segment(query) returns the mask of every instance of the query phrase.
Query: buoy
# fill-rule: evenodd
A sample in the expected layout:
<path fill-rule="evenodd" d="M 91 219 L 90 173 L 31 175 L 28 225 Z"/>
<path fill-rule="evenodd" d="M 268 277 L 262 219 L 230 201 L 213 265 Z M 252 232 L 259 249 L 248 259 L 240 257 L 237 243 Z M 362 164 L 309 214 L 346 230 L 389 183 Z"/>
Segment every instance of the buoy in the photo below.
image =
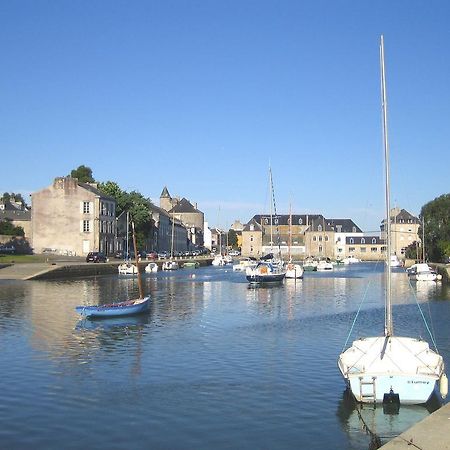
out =
<path fill-rule="evenodd" d="M 442 398 L 445 399 L 448 393 L 448 379 L 445 373 L 443 373 L 440 378 L 439 387 L 440 393 Z"/>

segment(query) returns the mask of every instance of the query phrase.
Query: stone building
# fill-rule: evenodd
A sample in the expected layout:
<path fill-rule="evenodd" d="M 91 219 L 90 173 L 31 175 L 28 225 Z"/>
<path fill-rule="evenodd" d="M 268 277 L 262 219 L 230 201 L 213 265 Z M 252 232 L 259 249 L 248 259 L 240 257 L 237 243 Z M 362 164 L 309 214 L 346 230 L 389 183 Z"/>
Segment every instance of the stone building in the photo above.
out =
<path fill-rule="evenodd" d="M 170 216 L 174 218 L 184 225 L 187 231 L 189 247 L 204 247 L 204 213 L 197 209 L 197 204 L 193 205 L 190 201 L 185 198 L 180 199 L 171 197 L 166 186 L 164 188 L 160 196 L 160 208 L 168 212 Z"/>
<path fill-rule="evenodd" d="M 404 209 L 396 207 L 396 208 L 391 209 L 390 217 L 391 223 L 391 251 L 400 258 L 404 258 L 405 249 L 414 242 L 421 242 L 419 235 L 420 219 L 414 216 Z M 380 226 L 381 232 L 381 236 L 384 240 L 386 236 L 385 226 L 386 224 L 384 219 Z"/>
<path fill-rule="evenodd" d="M 380 238 L 380 236 L 370 235 L 364 235 L 360 236 L 347 236 L 345 241 L 346 249 L 346 256 L 353 256 L 363 261 L 379 261 L 385 259 L 386 249 L 385 240 Z"/>
<path fill-rule="evenodd" d="M 35 253 L 42 253 L 46 248 L 59 254 L 84 255 L 92 251 L 100 251 L 108 255 L 115 253 L 116 219 L 116 200 L 99 191 L 95 183 L 81 183 L 75 178 L 68 177 L 56 177 L 53 184 L 39 191 L 32 194 L 32 240 Z"/>
<path fill-rule="evenodd" d="M 345 255 L 345 238 L 348 234 L 354 235 L 363 233 L 351 219 L 327 219 L 322 215 L 318 214 L 312 215 L 304 215 L 294 214 L 290 215 L 279 215 L 270 217 L 269 215 L 255 215 L 244 228 L 242 235 L 242 255 L 249 256 L 260 256 L 273 252 L 277 252 L 279 247 L 284 258 L 290 253 L 293 259 L 303 259 L 308 256 L 313 256 L 319 258 L 334 258 Z"/>

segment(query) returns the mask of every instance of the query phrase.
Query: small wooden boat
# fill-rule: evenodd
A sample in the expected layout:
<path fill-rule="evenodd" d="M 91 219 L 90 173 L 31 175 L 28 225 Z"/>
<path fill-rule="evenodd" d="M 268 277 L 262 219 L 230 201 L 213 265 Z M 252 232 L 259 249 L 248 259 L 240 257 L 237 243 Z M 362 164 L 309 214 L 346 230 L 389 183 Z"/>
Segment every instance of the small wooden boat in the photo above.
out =
<path fill-rule="evenodd" d="M 142 280 L 139 271 L 138 256 L 136 256 L 136 263 L 139 292 L 139 298 L 120 302 L 100 305 L 87 306 L 78 306 L 74 309 L 84 318 L 103 318 L 134 315 L 143 313 L 149 310 L 150 297 L 148 296 L 144 297 L 143 293 Z M 136 248 L 136 240 L 134 226 L 134 222 L 132 222 L 133 240 L 135 255 L 138 255 Z"/>
<path fill-rule="evenodd" d="M 78 306 L 74 309 L 83 317 L 88 318 L 113 317 L 132 315 L 143 313 L 149 309 L 150 297 L 145 297 L 141 299 L 131 300 L 101 305 L 89 306 Z"/>

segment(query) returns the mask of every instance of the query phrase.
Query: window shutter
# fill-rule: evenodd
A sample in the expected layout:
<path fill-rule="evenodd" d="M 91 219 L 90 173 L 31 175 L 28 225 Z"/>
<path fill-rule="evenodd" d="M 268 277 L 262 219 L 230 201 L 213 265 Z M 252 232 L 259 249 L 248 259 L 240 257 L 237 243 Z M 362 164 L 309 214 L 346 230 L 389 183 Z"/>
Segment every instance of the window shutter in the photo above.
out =
<path fill-rule="evenodd" d="M 83 214 L 83 201 L 81 201 L 80 204 L 80 213 Z"/>
<path fill-rule="evenodd" d="M 80 232 L 83 232 L 83 220 L 80 220 Z"/>

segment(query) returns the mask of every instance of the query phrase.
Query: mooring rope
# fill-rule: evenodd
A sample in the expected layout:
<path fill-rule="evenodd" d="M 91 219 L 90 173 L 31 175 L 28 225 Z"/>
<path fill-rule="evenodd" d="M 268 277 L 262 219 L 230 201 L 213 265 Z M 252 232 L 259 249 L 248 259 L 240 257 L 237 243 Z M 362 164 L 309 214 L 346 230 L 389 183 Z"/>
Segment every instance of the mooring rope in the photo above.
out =
<path fill-rule="evenodd" d="M 429 327 L 421 307 L 417 298 L 416 292 L 414 290 L 410 279 L 408 275 L 408 282 L 412 292 L 418 308 L 421 315 L 426 328 L 434 346 L 437 353 L 438 351 L 437 345 L 432 332 Z M 430 313 L 430 320 L 432 323 L 431 316 L 431 310 Z"/>

